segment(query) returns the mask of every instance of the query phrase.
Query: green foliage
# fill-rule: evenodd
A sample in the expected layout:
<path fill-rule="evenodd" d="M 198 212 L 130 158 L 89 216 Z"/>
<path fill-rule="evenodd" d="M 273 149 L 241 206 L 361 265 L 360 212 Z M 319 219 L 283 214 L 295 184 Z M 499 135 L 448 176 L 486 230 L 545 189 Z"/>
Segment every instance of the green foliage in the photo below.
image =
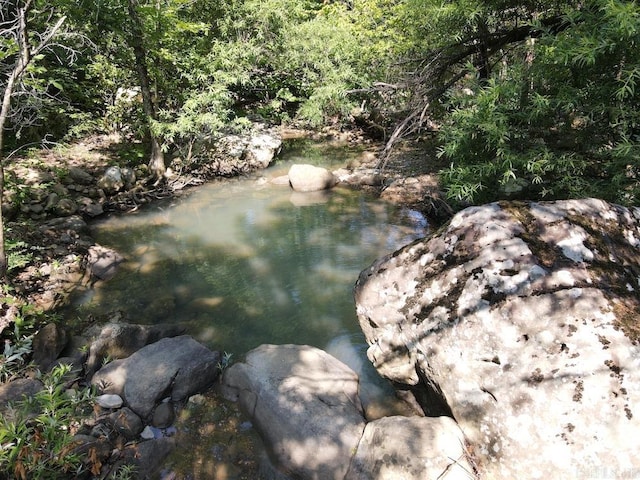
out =
<path fill-rule="evenodd" d="M 5 249 L 7 257 L 7 271 L 10 272 L 14 270 L 18 270 L 30 264 L 33 259 L 33 254 L 29 250 L 29 246 L 26 242 L 19 240 L 15 241 L 7 238 L 5 244 Z"/>
<path fill-rule="evenodd" d="M 485 202 L 502 198 L 563 198 L 593 196 L 624 204 L 637 204 L 640 187 L 637 174 L 637 161 L 640 151 L 640 134 L 639 97 L 636 88 L 640 72 L 637 40 L 640 29 L 640 9 L 635 2 L 611 1 L 591 1 L 584 8 L 573 10 L 566 18 L 569 27 L 559 33 L 544 35 L 536 41 L 518 45 L 505 59 L 505 68 L 495 73 L 488 82 L 466 78 L 465 91 L 459 86 L 448 97 L 448 111 L 440 136 L 440 154 L 452 163 L 442 176 L 449 198 L 461 204 Z"/>
<path fill-rule="evenodd" d="M 69 426 L 91 407 L 91 395 L 89 391 L 76 395 L 68 395 L 64 385 L 70 370 L 70 365 L 56 367 L 48 374 L 42 377 L 44 388 L 32 397 L 22 400 L 11 406 L 5 413 L 0 415 L 0 468 L 9 474 L 9 478 L 22 479 L 61 479 L 80 474 L 84 468 L 81 457 L 73 453 L 74 445 Z"/>
<path fill-rule="evenodd" d="M 220 361 L 217 363 L 216 367 L 219 371 L 221 375 L 225 370 L 231 365 L 232 361 L 233 354 L 225 351 Z"/>
<path fill-rule="evenodd" d="M 14 324 L 14 338 L 13 342 L 9 340 L 5 341 L 3 354 L 0 358 L 0 383 L 6 382 L 20 376 L 27 366 L 28 360 L 32 352 L 32 335 L 21 335 L 19 324 Z"/>

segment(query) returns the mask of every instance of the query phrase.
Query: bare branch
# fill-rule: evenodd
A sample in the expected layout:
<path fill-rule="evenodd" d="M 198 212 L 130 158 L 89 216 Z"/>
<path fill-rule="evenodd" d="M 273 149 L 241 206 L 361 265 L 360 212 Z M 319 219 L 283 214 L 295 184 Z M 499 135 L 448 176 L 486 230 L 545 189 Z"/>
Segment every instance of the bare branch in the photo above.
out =
<path fill-rule="evenodd" d="M 515 24 L 512 28 L 504 28 L 490 32 L 480 27 L 477 32 L 458 42 L 430 51 L 417 62 L 417 69 L 408 73 L 401 87 L 409 97 L 406 111 L 389 138 L 381 155 L 381 165 L 385 166 L 388 156 L 399 139 L 421 131 L 429 121 L 429 111 L 450 89 L 469 73 L 487 73 L 492 67 L 491 59 L 504 54 L 504 50 L 507 46 L 521 43 L 529 38 L 536 38 L 548 33 L 557 34 L 570 26 L 563 16 L 551 16 L 535 25 L 529 22 L 522 25 Z M 381 84 L 379 88 L 373 85 L 372 89 L 378 92 L 389 91 L 387 84 Z M 475 59 L 483 63 L 472 62 Z"/>

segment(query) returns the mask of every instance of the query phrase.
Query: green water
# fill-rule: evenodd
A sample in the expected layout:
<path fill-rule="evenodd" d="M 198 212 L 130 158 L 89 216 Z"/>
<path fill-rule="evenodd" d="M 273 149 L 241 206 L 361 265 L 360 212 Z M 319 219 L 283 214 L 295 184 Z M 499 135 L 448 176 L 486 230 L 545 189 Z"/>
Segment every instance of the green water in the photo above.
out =
<path fill-rule="evenodd" d="M 322 193 L 295 194 L 286 186 L 274 186 L 269 180 L 286 173 L 291 163 L 313 163 L 336 169 L 359 155 L 359 151 L 323 144 L 301 144 L 288 149 L 274 166 L 253 176 L 211 183 L 197 188 L 189 196 L 131 214 L 112 217 L 91 225 L 96 242 L 117 250 L 127 258 L 113 279 L 77 293 L 72 315 L 104 318 L 120 310 L 131 323 L 176 323 L 209 348 L 233 354 L 232 360 L 239 360 L 244 353 L 261 344 L 306 344 L 322 348 L 349 365 L 360 375 L 360 396 L 371 418 L 402 413 L 405 407 L 395 399 L 393 388 L 379 377 L 366 357 L 366 345 L 357 321 L 352 288 L 360 272 L 376 259 L 427 233 L 427 221 L 415 211 L 399 209 L 359 191 L 341 188 Z M 178 447 L 165 466 L 178 479 L 218 478 L 239 479 L 255 478 L 262 447 L 253 429 L 243 432 L 234 424 L 243 420 L 233 405 L 220 405 L 220 399 L 209 395 L 207 405 L 198 412 L 193 426 L 188 421 L 178 424 Z M 224 422 L 217 419 L 224 410 Z"/>
<path fill-rule="evenodd" d="M 323 163 L 332 169 L 359 154 L 344 147 L 307 144 L 286 151 L 275 166 L 255 176 L 217 182 L 199 187 L 188 197 L 129 215 L 114 216 L 93 225 L 92 232 L 97 243 L 116 249 L 128 259 L 113 279 L 77 295 L 75 307 L 80 313 L 99 317 L 116 310 L 123 311 L 129 321 L 135 323 L 177 323 L 184 326 L 187 332 L 211 348 L 232 353 L 236 356 L 264 343 L 299 343 L 325 348 L 344 336 L 360 341 L 352 290 L 359 273 L 379 257 L 426 233 L 426 222 L 419 214 L 375 200 L 363 192 L 342 188 L 319 194 L 292 193 L 288 187 L 274 185 L 268 180 L 286 172 L 291 163 Z"/>

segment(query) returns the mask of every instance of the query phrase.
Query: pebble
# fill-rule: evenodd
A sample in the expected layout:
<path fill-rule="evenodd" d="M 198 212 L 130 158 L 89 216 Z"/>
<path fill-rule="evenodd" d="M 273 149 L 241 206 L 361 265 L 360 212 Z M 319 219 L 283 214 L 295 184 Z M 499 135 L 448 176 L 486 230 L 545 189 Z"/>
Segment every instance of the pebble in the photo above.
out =
<path fill-rule="evenodd" d="M 123 404 L 123 400 L 119 395 L 111 394 L 104 394 L 96 397 L 96 401 L 99 406 L 103 408 L 113 409 L 120 408 Z"/>

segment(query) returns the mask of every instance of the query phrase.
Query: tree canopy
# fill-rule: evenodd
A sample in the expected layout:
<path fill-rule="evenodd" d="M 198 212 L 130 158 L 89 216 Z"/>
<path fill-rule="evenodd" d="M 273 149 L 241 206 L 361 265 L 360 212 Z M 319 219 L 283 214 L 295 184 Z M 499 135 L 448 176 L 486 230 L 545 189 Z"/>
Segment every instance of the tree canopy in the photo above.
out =
<path fill-rule="evenodd" d="M 562 198 L 591 195 L 626 204 L 637 203 L 638 103 L 640 7 L 634 2 L 615 0 L 561 1 L 393 0 L 79 0 L 31 0 L 30 21 L 40 33 L 55 24 L 56 15 L 65 15 L 67 27 L 86 40 L 73 63 L 64 62 L 55 48 L 43 53 L 30 73 L 30 83 L 45 93 L 29 127 L 8 117 L 7 149 L 46 136 L 58 138 L 114 128 L 156 147 L 150 154 L 161 177 L 164 152 L 187 150 L 196 142 L 229 128 L 242 128 L 252 119 L 314 127 L 364 125 L 386 140 L 386 155 L 398 141 L 429 130 L 447 167 L 440 176 L 450 200 L 462 205 L 504 198 Z M 15 53 L 10 34 L 0 37 L 0 84 L 5 91 Z M 143 101 L 122 105 L 115 100 L 124 92 L 140 92 Z M 3 18 L 8 19 L 24 1 L 14 0 L 3 3 Z M 26 99 L 13 94 L 12 109 L 24 108 Z"/>

